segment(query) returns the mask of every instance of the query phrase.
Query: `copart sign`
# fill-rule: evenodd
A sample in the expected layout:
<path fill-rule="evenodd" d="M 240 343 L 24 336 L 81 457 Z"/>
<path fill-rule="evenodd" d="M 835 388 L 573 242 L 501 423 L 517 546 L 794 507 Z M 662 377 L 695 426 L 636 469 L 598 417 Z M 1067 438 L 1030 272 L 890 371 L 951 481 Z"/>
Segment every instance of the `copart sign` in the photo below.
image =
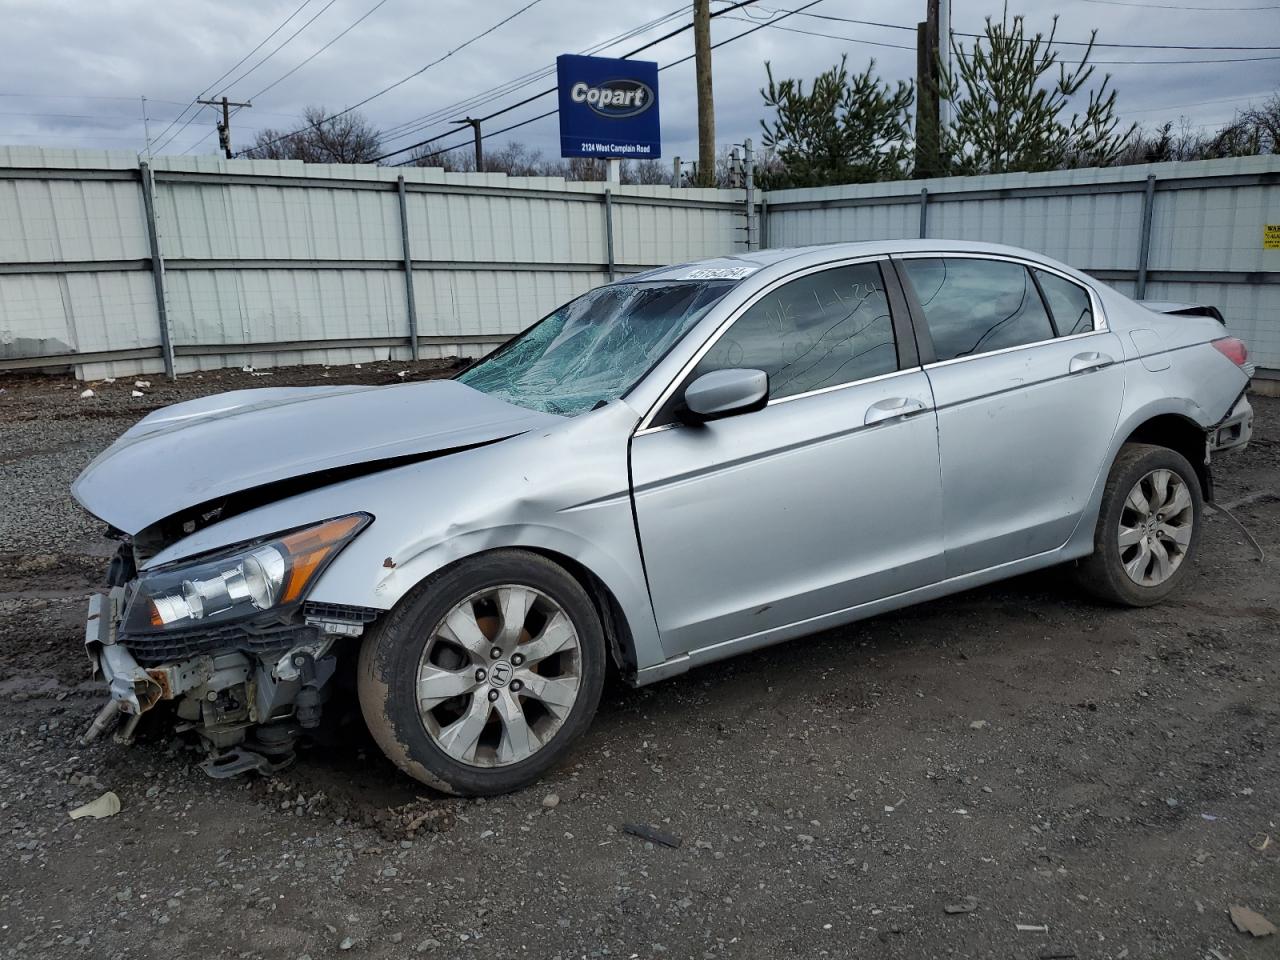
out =
<path fill-rule="evenodd" d="M 653 159 L 661 156 L 657 64 L 650 62 L 562 54 L 557 60 L 561 153 L 562 157 L 595 157 Z"/>

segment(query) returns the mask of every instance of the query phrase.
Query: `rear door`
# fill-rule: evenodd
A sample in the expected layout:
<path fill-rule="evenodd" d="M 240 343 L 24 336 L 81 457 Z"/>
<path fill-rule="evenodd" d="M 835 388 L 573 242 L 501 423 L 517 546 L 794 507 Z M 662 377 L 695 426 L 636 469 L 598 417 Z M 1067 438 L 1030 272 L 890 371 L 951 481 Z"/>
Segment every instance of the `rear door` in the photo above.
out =
<path fill-rule="evenodd" d="M 890 264 L 867 261 L 806 271 L 765 291 L 705 347 L 695 366 L 675 382 L 665 409 L 670 410 L 692 378 L 715 369 L 758 368 L 770 375 L 770 399 L 764 409 L 690 426 L 663 412 L 636 433 L 631 452 L 636 517 L 654 609 L 667 656 L 752 636 L 765 642 L 780 629 L 801 632 L 806 621 L 936 581 L 942 574 L 941 512 L 936 425 L 928 379 L 919 367 L 906 304 Z"/>
<path fill-rule="evenodd" d="M 1124 386 L 1123 353 L 1118 337 L 1107 331 L 1097 301 L 1084 286 L 1066 275 L 1011 259 L 950 254 L 900 257 L 898 262 L 916 314 L 922 351 L 933 352 L 925 368 L 937 404 L 947 577 L 954 577 L 1047 552 L 1065 543 L 1084 511 L 1112 439 L 1120 413 Z"/>

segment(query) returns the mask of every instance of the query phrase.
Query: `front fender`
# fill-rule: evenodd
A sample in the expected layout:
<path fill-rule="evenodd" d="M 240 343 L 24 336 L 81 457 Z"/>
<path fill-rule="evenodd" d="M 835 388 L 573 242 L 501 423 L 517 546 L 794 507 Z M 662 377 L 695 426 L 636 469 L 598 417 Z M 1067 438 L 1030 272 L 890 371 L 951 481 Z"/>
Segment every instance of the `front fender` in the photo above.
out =
<path fill-rule="evenodd" d="M 258 507 L 196 532 L 153 557 L 148 567 L 359 510 L 374 515 L 374 521 L 326 568 L 309 595 L 309 600 L 388 610 L 425 579 L 451 563 L 494 548 L 521 547 L 561 554 L 582 565 L 601 581 L 618 602 L 634 641 L 637 667 L 650 666 L 664 659 L 644 575 L 630 498 L 627 443 L 638 415 L 620 402 L 571 421 L 489 445 L 340 482 Z"/>

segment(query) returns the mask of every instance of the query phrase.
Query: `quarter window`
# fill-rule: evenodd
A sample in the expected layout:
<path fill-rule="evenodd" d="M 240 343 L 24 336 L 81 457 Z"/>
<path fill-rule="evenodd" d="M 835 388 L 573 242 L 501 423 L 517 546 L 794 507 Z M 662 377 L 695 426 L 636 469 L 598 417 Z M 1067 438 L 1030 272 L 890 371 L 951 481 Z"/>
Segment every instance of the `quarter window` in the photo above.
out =
<path fill-rule="evenodd" d="M 1036 277 L 1052 315 L 1059 336 L 1066 336 L 1094 330 L 1094 322 L 1090 295 L 1084 288 L 1055 274 L 1034 270 Z"/>
<path fill-rule="evenodd" d="M 727 330 L 697 365 L 693 377 L 718 369 L 745 368 L 764 370 L 769 375 L 771 399 L 785 397 L 851 382 L 895 371 L 898 367 L 891 315 L 879 266 L 872 262 L 833 268 L 791 281 L 756 302 Z"/>
<path fill-rule="evenodd" d="M 1046 309 L 1027 269 L 1014 262 L 969 258 L 909 258 L 902 262 L 923 310 L 938 361 L 1053 339 L 1054 330 Z"/>

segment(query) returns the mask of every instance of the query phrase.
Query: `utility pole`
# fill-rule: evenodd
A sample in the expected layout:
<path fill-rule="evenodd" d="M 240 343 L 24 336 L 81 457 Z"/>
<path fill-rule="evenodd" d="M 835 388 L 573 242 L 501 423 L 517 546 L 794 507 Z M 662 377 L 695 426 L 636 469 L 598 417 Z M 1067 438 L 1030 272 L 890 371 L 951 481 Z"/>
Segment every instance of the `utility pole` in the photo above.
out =
<path fill-rule="evenodd" d="M 710 35 L 710 0 L 694 0 L 694 34 L 699 148 L 697 174 L 698 186 L 715 187 L 715 128 Z"/>
<path fill-rule="evenodd" d="M 151 160 L 151 139 L 149 129 L 149 119 L 147 113 L 146 98 L 144 94 L 141 98 L 141 111 L 144 128 L 145 148 L 145 153 L 148 160 Z"/>
<path fill-rule="evenodd" d="M 482 144 L 481 123 L 480 119 L 467 117 L 461 120 L 452 122 L 461 125 L 471 125 L 474 135 L 474 147 L 476 172 L 483 172 L 484 168 L 483 163 L 483 151 Z"/>
<path fill-rule="evenodd" d="M 201 104 L 213 106 L 221 106 L 222 112 L 222 120 L 217 125 L 220 144 L 227 159 L 231 159 L 233 155 L 231 142 L 230 121 L 230 107 L 248 108 L 253 105 L 248 102 L 242 103 L 230 102 L 226 96 L 222 96 L 219 100 L 196 100 Z"/>
<path fill-rule="evenodd" d="M 951 0 L 940 0 L 939 5 L 938 38 L 941 60 L 941 72 L 949 77 L 951 72 L 952 59 L 951 42 Z M 940 127 L 944 129 L 949 126 L 952 118 L 950 98 L 939 100 Z"/>
<path fill-rule="evenodd" d="M 927 20 L 917 25 L 917 96 L 915 177 L 922 179 L 940 174 L 939 93 L 938 75 L 939 53 L 939 0 L 927 0 Z"/>

